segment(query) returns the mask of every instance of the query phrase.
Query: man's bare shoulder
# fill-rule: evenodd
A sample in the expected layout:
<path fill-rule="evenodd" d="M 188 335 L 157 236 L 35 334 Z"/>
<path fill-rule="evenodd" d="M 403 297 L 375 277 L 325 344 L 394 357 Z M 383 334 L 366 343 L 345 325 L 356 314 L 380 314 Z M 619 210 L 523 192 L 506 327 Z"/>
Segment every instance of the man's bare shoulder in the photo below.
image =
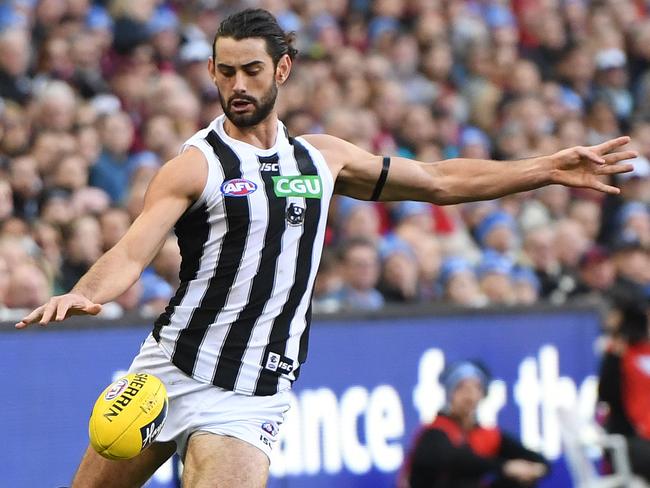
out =
<path fill-rule="evenodd" d="M 300 137 L 304 139 L 319 150 L 338 148 L 341 144 L 347 142 L 337 137 L 326 134 L 305 134 Z"/>
<path fill-rule="evenodd" d="M 208 164 L 206 159 L 202 152 L 197 148 L 189 146 L 186 150 L 163 165 L 158 174 L 156 179 L 159 186 L 168 191 L 181 195 L 192 197 L 198 196 L 202 193 L 207 181 L 208 175 Z"/>
<path fill-rule="evenodd" d="M 339 169 L 346 164 L 346 162 L 367 158 L 370 154 L 361 148 L 343 139 L 326 134 L 308 134 L 301 137 L 321 152 L 329 164 L 337 166 Z"/>
<path fill-rule="evenodd" d="M 327 134 L 307 134 L 300 136 L 305 140 L 316 148 L 321 151 L 349 151 L 357 147 L 343 139 Z"/>

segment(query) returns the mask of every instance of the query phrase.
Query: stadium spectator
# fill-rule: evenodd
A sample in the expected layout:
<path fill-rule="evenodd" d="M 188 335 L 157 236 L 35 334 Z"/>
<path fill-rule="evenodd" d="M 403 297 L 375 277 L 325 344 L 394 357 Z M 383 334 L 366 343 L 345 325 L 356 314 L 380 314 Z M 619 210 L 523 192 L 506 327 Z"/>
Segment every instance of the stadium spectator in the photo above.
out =
<path fill-rule="evenodd" d="M 296 31 L 301 58 L 278 102 L 279 114 L 292 134 L 323 132 L 338 135 L 373 152 L 403 155 L 429 162 L 461 155 L 518 159 L 555 151 L 560 147 L 590 144 L 629 130 L 641 156 L 634 161 L 635 171 L 615 177 L 622 194 L 601 196 L 555 186 L 500 201 L 441 208 L 409 203 L 397 206 L 335 202 L 327 238 L 331 246 L 357 236 L 378 243 L 391 232 L 408 242 L 418 261 L 417 302 L 438 298 L 440 261 L 447 256 L 460 256 L 474 264 L 481 259 L 474 239 L 480 222 L 496 210 L 504 210 L 516 224 L 496 229 L 489 245 L 519 263 L 519 238 L 529 241 L 521 258 L 532 262 L 540 282 L 539 294 L 531 281 L 527 300 L 566 300 L 566 277 L 584 272 L 577 262 L 595 238 L 609 253 L 622 229 L 633 228 L 644 246 L 648 246 L 647 226 L 637 204 L 650 204 L 650 95 L 649 49 L 650 23 L 644 8 L 616 8 L 613 3 L 544 3 L 478 4 L 474 2 L 306 2 L 267 2 L 285 28 Z M 204 65 L 212 52 L 210 41 L 223 15 L 260 2 L 146 1 L 114 0 L 110 2 L 6 2 L 0 8 L 0 175 L 0 236 L 38 235 L 37 243 L 56 276 L 62 276 L 61 264 L 70 261 L 65 246 L 56 253 L 58 227 L 90 214 L 102 220 L 107 206 L 103 194 L 88 190 L 88 184 L 107 193 L 113 207 L 125 210 L 132 222 L 140 212 L 147 183 L 157 167 L 177 154 L 182 140 L 222 112 L 219 97 Z M 563 218 L 548 256 L 531 251 L 539 226 L 552 226 Z M 177 278 L 169 274 L 160 277 L 173 286 Z M 104 249 L 117 239 L 102 237 Z M 582 226 L 584 237 L 578 237 L 574 221 Z M 408 229 L 408 222 L 420 228 L 419 234 Z M 107 221 L 117 217 L 111 209 Z"/>
<path fill-rule="evenodd" d="M 366 239 L 357 238 L 343 243 L 340 252 L 340 259 L 343 284 L 337 295 L 343 310 L 379 310 L 384 304 L 384 298 L 376 288 L 380 275 L 380 264 L 378 250 L 372 242 Z"/>
<path fill-rule="evenodd" d="M 27 309 L 32 308 L 49 296 L 51 292 L 47 278 L 44 272 L 37 266 L 31 263 L 25 262 L 14 267 L 10 274 L 10 281 L 5 300 L 8 308 L 23 309 Z"/>
<path fill-rule="evenodd" d="M 604 248 L 595 244 L 581 256 L 578 267 L 578 281 L 576 287 L 571 293 L 572 296 L 591 296 L 594 298 L 601 296 L 606 296 L 609 292 L 616 278 L 616 271 L 609 252 Z"/>
<path fill-rule="evenodd" d="M 483 255 L 477 267 L 477 273 L 480 288 L 491 304 L 510 305 L 514 305 L 517 301 L 512 275 L 514 266 L 512 262 L 509 258 L 491 250 L 486 250 Z"/>
<path fill-rule="evenodd" d="M 27 76 L 30 60 L 30 35 L 26 30 L 19 26 L 11 26 L 0 31 L 0 97 L 21 104 L 26 103 L 30 96 L 31 90 L 31 79 Z"/>
<path fill-rule="evenodd" d="M 103 212 L 99 217 L 99 221 L 101 229 L 102 246 L 102 250 L 106 251 L 115 245 L 126 232 L 131 223 L 128 213 L 123 208 L 117 207 L 112 207 Z"/>
<path fill-rule="evenodd" d="M 446 405 L 431 424 L 424 427 L 417 436 L 402 474 L 401 486 L 411 488 L 476 488 L 484 486 L 505 488 L 528 487 L 534 486 L 549 470 L 548 462 L 539 454 L 526 448 L 518 441 L 497 427 L 483 427 L 477 419 L 477 410 L 479 403 L 486 395 L 490 376 L 483 367 L 471 361 L 463 361 L 452 365 L 443 373 L 442 380 L 446 394 Z"/>
<path fill-rule="evenodd" d="M 443 300 L 453 304 L 471 307 L 478 307 L 485 306 L 488 302 L 488 298 L 482 293 L 475 273 L 470 263 L 461 257 L 454 256 L 448 258 L 443 261 L 440 269 L 439 282 L 440 290 L 439 295 Z"/>
<path fill-rule="evenodd" d="M 538 277 L 532 269 L 524 266 L 516 266 L 513 271 L 511 278 L 513 283 L 516 300 L 516 303 L 520 305 L 530 305 L 535 303 L 539 300 L 540 284 Z"/>
<path fill-rule="evenodd" d="M 170 236 L 165 242 L 152 262 L 152 265 L 155 273 L 175 288 L 179 285 L 178 270 L 181 263 L 181 258 L 179 246 L 175 237 Z"/>
<path fill-rule="evenodd" d="M 636 234 L 632 232 L 625 232 L 619 236 L 615 243 L 613 251 L 613 261 L 616 271 L 616 279 L 612 287 L 612 292 L 617 297 L 643 297 L 647 298 L 650 294 L 650 255 Z"/>
<path fill-rule="evenodd" d="M 386 302 L 399 303 L 416 302 L 420 297 L 418 274 L 419 272 L 417 259 L 414 252 L 406 242 L 396 237 L 392 236 L 384 240 L 380 247 L 380 252 L 382 264 L 381 278 L 378 287 Z"/>
<path fill-rule="evenodd" d="M 314 290 L 314 294 L 312 304 L 314 313 L 333 313 L 340 310 L 341 305 L 338 294 L 342 286 L 342 279 L 338 270 L 339 263 L 337 257 L 330 248 L 325 248 L 322 255 L 318 273 L 315 281 Z"/>
<path fill-rule="evenodd" d="M 72 221 L 68 226 L 64 227 L 64 247 L 66 255 L 61 267 L 60 285 L 63 290 L 70 290 L 79 279 L 101 255 L 102 250 L 100 226 L 95 218 L 91 216 L 83 216 Z"/>

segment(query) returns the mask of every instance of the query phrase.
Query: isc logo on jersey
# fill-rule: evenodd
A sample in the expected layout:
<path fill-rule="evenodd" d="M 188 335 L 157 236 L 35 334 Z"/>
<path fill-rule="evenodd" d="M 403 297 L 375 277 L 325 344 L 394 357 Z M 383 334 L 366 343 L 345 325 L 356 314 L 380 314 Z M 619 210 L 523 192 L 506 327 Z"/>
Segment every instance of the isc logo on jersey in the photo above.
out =
<path fill-rule="evenodd" d="M 120 378 L 105 389 L 95 403 L 89 423 L 90 443 L 99 454 L 109 459 L 128 459 L 134 457 L 153 442 L 162 429 L 167 413 L 168 400 L 165 386 L 157 377 L 144 373 L 133 373 Z"/>
<path fill-rule="evenodd" d="M 221 186 L 221 191 L 225 196 L 238 197 L 244 197 L 254 192 L 257 188 L 257 184 L 247 179 L 239 178 L 228 180 L 223 182 Z"/>

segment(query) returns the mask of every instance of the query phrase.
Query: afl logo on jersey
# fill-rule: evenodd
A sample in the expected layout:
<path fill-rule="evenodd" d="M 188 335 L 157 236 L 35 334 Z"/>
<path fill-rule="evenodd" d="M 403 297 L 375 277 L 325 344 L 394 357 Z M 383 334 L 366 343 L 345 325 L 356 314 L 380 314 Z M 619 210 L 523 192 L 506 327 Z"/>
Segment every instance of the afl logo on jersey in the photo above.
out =
<path fill-rule="evenodd" d="M 238 197 L 244 197 L 252 193 L 257 189 L 257 185 L 253 182 L 246 179 L 239 178 L 225 181 L 221 186 L 221 191 L 225 196 Z"/>

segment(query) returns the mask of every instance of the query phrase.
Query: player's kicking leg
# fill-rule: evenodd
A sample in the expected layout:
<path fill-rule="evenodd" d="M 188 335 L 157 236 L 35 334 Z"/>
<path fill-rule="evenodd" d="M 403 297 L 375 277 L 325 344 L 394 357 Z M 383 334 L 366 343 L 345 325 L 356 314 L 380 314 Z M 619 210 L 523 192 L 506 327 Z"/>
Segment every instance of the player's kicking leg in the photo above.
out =
<path fill-rule="evenodd" d="M 97 453 L 92 447 L 88 447 L 75 476 L 71 488 L 140 488 L 166 460 L 170 458 L 177 448 L 175 442 L 154 442 L 154 443 L 133 459 L 115 461 L 104 458 Z"/>
<path fill-rule="evenodd" d="M 266 487 L 269 470 L 269 460 L 266 454 L 256 447 L 244 441 L 231 437 L 201 432 L 197 432 L 190 437 L 185 458 L 182 480 L 183 488 L 262 488 Z"/>

